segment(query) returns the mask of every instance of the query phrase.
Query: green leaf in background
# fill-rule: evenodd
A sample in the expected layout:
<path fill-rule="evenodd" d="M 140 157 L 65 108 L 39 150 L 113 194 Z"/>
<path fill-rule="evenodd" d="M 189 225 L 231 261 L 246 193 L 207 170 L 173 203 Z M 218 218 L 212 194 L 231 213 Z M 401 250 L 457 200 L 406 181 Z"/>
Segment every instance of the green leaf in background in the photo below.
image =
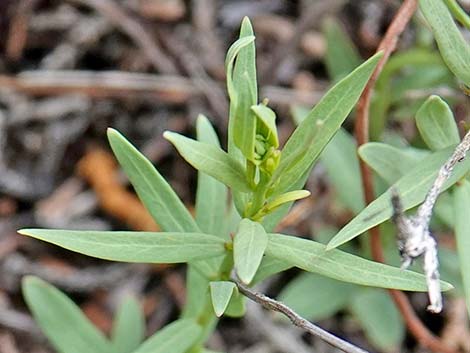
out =
<path fill-rule="evenodd" d="M 132 353 L 143 341 L 145 333 L 145 318 L 139 303 L 134 297 L 128 297 L 121 305 L 115 318 L 112 331 L 112 343 L 114 348 L 113 353 Z"/>
<path fill-rule="evenodd" d="M 246 16 L 242 22 L 240 33 L 240 39 L 232 45 L 227 54 L 226 62 L 227 86 L 230 99 L 230 111 L 229 132 L 230 138 L 248 160 L 254 160 L 254 148 L 256 129 L 256 118 L 254 114 L 251 110 L 251 106 L 257 104 L 257 91 L 255 49 L 254 39 L 252 25 Z"/>
<path fill-rule="evenodd" d="M 343 129 L 339 129 L 335 135 L 325 148 L 321 155 L 321 163 L 325 166 L 329 179 L 333 185 L 340 201 L 351 210 L 355 213 L 359 213 L 364 207 L 362 184 L 360 175 L 359 164 L 356 152 L 357 147 L 354 138 L 347 132 Z"/>
<path fill-rule="evenodd" d="M 78 306 L 71 301 L 67 296 L 56 288 L 38 278 L 31 276 L 26 276 L 22 282 L 22 291 L 27 304 L 40 328 L 49 339 L 56 350 L 61 353 L 113 353 L 112 345 L 96 327 L 87 319 Z"/>
<path fill-rule="evenodd" d="M 212 302 L 215 313 L 217 317 L 221 317 L 224 313 L 229 303 L 233 293 L 236 289 L 235 283 L 228 281 L 214 281 L 210 283 L 210 289 Z"/>
<path fill-rule="evenodd" d="M 395 183 L 394 186 L 398 191 L 401 198 L 404 209 L 407 210 L 418 205 L 423 201 L 439 170 L 453 152 L 453 147 L 451 147 L 432 154 L 425 158 L 408 173 Z M 373 227 L 391 218 L 392 214 L 391 199 L 391 193 L 389 189 L 366 207 L 363 211 L 352 220 L 331 240 L 327 246 L 329 250 L 339 246 L 356 237 Z M 457 164 L 450 177 L 445 183 L 442 189 L 444 191 L 454 184 L 467 173 L 470 167 L 470 159 L 467 159 Z"/>
<path fill-rule="evenodd" d="M 383 143 L 375 142 L 371 142 L 360 146 L 358 152 L 361 159 L 379 175 L 383 179 L 390 185 L 396 182 L 404 175 L 415 167 L 418 160 L 402 149 Z"/>
<path fill-rule="evenodd" d="M 364 289 L 354 294 L 351 298 L 351 302 L 350 309 L 356 319 L 360 324 L 371 343 L 382 350 L 387 352 L 396 351 L 404 339 L 405 333 L 405 328 L 401 317 L 389 295 L 386 291 L 375 289 Z"/>
<path fill-rule="evenodd" d="M 458 129 L 452 112 L 447 103 L 438 96 L 432 95 L 425 101 L 416 114 L 416 121 L 418 129 L 424 141 L 431 150 L 440 150 L 450 146 L 458 144 L 460 140 Z"/>
<path fill-rule="evenodd" d="M 224 235 L 225 222 L 227 215 L 228 195 L 226 186 L 210 176 L 200 171 L 199 170 L 198 177 L 196 199 L 196 220 L 201 230 L 207 233 L 223 237 L 228 236 L 228 233 Z M 216 147 L 220 148 L 219 140 L 212 126 L 207 118 L 203 115 L 199 115 L 197 121 L 197 137 L 200 142 L 210 144 Z"/>
<path fill-rule="evenodd" d="M 252 284 L 256 284 L 273 275 L 280 272 L 290 269 L 293 265 L 291 264 L 268 255 L 265 255 L 262 260 L 257 272 L 256 272 L 255 276 L 252 281 Z"/>
<path fill-rule="evenodd" d="M 310 320 L 315 321 L 326 319 L 345 307 L 355 292 L 356 287 L 348 283 L 339 281 L 313 273 L 302 273 L 286 285 L 277 298 L 302 316 Z"/>
<path fill-rule="evenodd" d="M 185 353 L 190 346 L 197 340 L 203 329 L 193 320 L 189 319 L 180 319 L 166 326 L 148 339 L 136 350 L 132 353 Z"/>
<path fill-rule="evenodd" d="M 283 157 L 278 168 L 274 174 L 273 179 L 279 178 L 279 184 L 276 188 L 276 195 L 293 189 L 290 188 L 304 177 L 311 168 L 325 147 L 338 130 L 356 103 L 362 91 L 383 53 L 378 53 L 372 57 L 331 88 L 296 129 L 287 142 L 282 152 Z"/>
<path fill-rule="evenodd" d="M 362 60 L 357 49 L 338 21 L 333 18 L 327 18 L 323 24 L 323 32 L 325 36 L 327 47 L 325 58 L 325 62 L 328 73 L 333 81 L 337 81 L 348 74 L 361 64 Z"/>
<path fill-rule="evenodd" d="M 202 258 L 206 258 L 223 255 L 225 251 L 224 242 L 220 237 L 199 233 L 144 232 L 108 231 L 79 231 L 48 229 L 21 229 L 18 233 L 48 242 L 62 247 L 66 249 L 90 256 L 108 260 L 116 261 L 146 263 L 180 263 Z"/>
<path fill-rule="evenodd" d="M 465 40 L 446 6 L 442 0 L 419 0 L 420 9 L 429 24 L 431 28 L 439 48 L 440 53 L 449 69 L 468 87 L 470 87 L 470 46 Z"/>
<path fill-rule="evenodd" d="M 470 212 L 470 182 L 467 180 L 462 180 L 457 186 L 455 190 L 454 197 L 455 227 L 455 233 L 457 241 L 457 247 L 459 255 L 461 273 L 463 278 L 464 292 L 466 298 L 467 308 L 470 315 L 470 234 L 470 228 L 468 223 Z"/>
<path fill-rule="evenodd" d="M 117 131 L 113 129 L 108 129 L 108 137 L 112 150 L 136 191 L 139 197 L 156 222 L 166 231 L 191 232 L 199 232 L 199 228 L 189 212 L 168 183 L 155 168 L 149 160 L 143 155 Z"/>
<path fill-rule="evenodd" d="M 233 246 L 234 266 L 238 276 L 243 283 L 248 284 L 251 282 L 257 271 L 261 262 L 267 245 L 268 239 L 264 229 L 262 225 L 247 219 L 243 219 L 240 223 L 238 231 L 234 238 Z"/>
<path fill-rule="evenodd" d="M 305 239 L 279 234 L 268 234 L 269 242 L 266 250 L 266 254 L 291 264 L 306 271 L 312 272 L 335 279 L 347 282 L 368 286 L 414 291 L 427 291 L 427 287 L 424 276 L 418 273 L 398 268 L 375 262 L 335 249 L 327 251 L 326 246 L 317 242 Z M 449 284 L 441 281 L 443 290 L 447 290 L 453 287 Z"/>
<path fill-rule="evenodd" d="M 176 133 L 166 131 L 163 136 L 173 144 L 184 159 L 195 168 L 218 180 L 232 188 L 242 192 L 249 192 L 250 188 L 246 178 L 245 169 L 242 165 L 221 149 L 217 147 L 188 138 Z"/>

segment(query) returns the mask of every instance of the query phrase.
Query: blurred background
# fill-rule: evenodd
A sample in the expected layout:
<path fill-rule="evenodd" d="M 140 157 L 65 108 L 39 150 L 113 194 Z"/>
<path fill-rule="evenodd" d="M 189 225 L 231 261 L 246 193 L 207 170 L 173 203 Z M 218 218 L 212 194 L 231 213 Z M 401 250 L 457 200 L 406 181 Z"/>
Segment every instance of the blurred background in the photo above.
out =
<path fill-rule="evenodd" d="M 158 266 L 112 263 L 82 256 L 17 234 L 16 229 L 24 227 L 112 230 L 157 230 L 119 169 L 107 144 L 106 127 L 114 127 L 126 136 L 158 167 L 190 209 L 194 206 L 196 173 L 161 136 L 168 129 L 193 136 L 195 119 L 200 112 L 210 118 L 225 146 L 228 117 L 228 103 L 225 86 L 224 59 L 226 50 L 237 37 L 241 18 L 249 15 L 256 33 L 258 76 L 260 98 L 267 97 L 278 115 L 280 141 L 285 141 L 297 123 L 330 86 L 374 52 L 401 1 L 388 0 L 264 0 L 258 1 L 168 0 L 0 0 L 0 156 L 0 353 L 46 353 L 53 352 L 27 311 L 20 292 L 20 279 L 27 274 L 37 275 L 68 293 L 97 327 L 109 334 L 117 306 L 129 292 L 138 297 L 147 318 L 147 333 L 152 333 L 177 316 L 184 301 L 184 266 Z M 385 291 L 360 289 L 312 274 L 291 270 L 263 284 L 260 289 L 283 300 L 325 328 L 373 352 L 423 352 L 405 329 L 401 318 Z M 395 64 L 387 66 L 378 84 L 372 107 L 371 139 L 401 146 L 425 147 L 415 127 L 414 114 L 421 103 L 431 94 L 439 94 L 451 104 L 460 127 L 467 127 L 469 105 L 440 58 L 430 33 L 418 13 L 400 39 Z M 351 116 L 312 174 L 307 185 L 313 196 L 297 204 L 279 228 L 283 232 L 326 241 L 363 207 L 352 128 L 355 118 Z M 273 353 L 336 352 L 325 343 L 301 333 L 276 316 L 250 304 L 244 319 L 224 318 L 209 344 L 213 349 L 228 352 Z M 470 353 L 470 337 L 465 307 L 459 288 L 460 277 L 454 239 L 446 224 L 437 220 L 435 225 L 443 248 L 442 274 L 458 288 L 446 298 L 446 313 L 434 316 L 426 312 L 427 294 L 411 294 L 411 301 L 424 322 L 447 343 Z M 398 263 L 392 226 L 384 225 L 391 263 Z M 368 246 L 360 240 L 345 249 L 368 257 Z"/>

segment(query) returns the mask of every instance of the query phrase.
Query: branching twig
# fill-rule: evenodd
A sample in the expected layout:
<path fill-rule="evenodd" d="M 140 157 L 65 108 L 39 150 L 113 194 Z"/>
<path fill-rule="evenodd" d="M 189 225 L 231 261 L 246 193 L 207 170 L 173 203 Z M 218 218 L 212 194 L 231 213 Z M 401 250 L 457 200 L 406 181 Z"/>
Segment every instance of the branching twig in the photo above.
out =
<path fill-rule="evenodd" d="M 256 292 L 246 286 L 236 279 L 232 277 L 232 279 L 237 286 L 239 291 L 251 300 L 260 304 L 267 309 L 282 313 L 289 318 L 290 321 L 296 326 L 315 336 L 319 337 L 333 346 L 347 353 L 367 353 L 367 351 L 357 347 L 350 343 L 339 338 L 325 330 L 315 325 L 302 317 L 286 305 L 267 296 L 261 293 Z"/>
<path fill-rule="evenodd" d="M 375 83 L 389 57 L 395 48 L 399 36 L 403 31 L 417 8 L 417 0 L 405 0 L 396 14 L 379 46 L 378 50 L 383 50 L 384 54 L 366 87 L 358 103 L 355 130 L 355 134 L 358 146 L 368 142 L 369 140 L 369 110 L 372 93 Z M 448 347 L 430 332 L 416 315 L 408 299 L 404 293 L 396 290 L 390 290 L 390 293 L 408 328 L 414 337 L 422 344 L 435 352 L 439 352 L 454 353 L 455 351 Z M 374 194 L 372 180 L 372 173 L 366 164 L 360 159 L 361 174 L 364 191 L 365 200 L 367 204 L 374 200 Z M 371 249 L 374 260 L 384 262 L 384 258 L 380 240 L 380 232 L 379 227 L 375 227 L 369 230 L 371 237 Z"/>
<path fill-rule="evenodd" d="M 437 244 L 429 229 L 429 225 L 432 215 L 434 206 L 443 186 L 445 182 L 450 176 L 456 164 L 464 159 L 467 152 L 470 148 L 470 132 L 468 132 L 447 161 L 440 169 L 434 182 L 427 194 L 423 203 L 419 208 L 415 216 L 407 217 L 404 213 L 397 191 L 393 189 L 392 203 L 394 211 L 393 219 L 398 229 L 398 242 L 400 251 L 402 258 L 402 267 L 406 268 L 412 263 L 413 259 L 424 254 L 424 268 L 427 280 L 430 303 L 428 310 L 439 313 L 442 309 L 442 298 L 439 277 L 437 251 Z"/>

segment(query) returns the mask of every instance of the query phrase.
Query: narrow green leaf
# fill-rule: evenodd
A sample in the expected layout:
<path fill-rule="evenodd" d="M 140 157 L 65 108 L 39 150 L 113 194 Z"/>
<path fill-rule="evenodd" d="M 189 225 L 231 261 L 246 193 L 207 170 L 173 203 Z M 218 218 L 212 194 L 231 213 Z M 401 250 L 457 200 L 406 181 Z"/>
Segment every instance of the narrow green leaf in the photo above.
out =
<path fill-rule="evenodd" d="M 470 47 L 463 37 L 448 9 L 442 0 L 419 0 L 420 9 L 429 24 L 431 28 L 439 48 L 439 50 L 446 64 L 449 68 L 466 86 L 470 87 Z"/>
<path fill-rule="evenodd" d="M 276 188 L 277 194 L 292 190 L 291 187 L 305 175 L 312 167 L 326 145 L 338 130 L 357 101 L 360 95 L 382 54 L 379 52 L 330 89 L 322 99 L 312 110 L 306 118 L 301 122 L 287 142 L 283 150 L 280 164 L 273 177 L 279 177 L 279 184 Z"/>
<path fill-rule="evenodd" d="M 247 46 L 254 42 L 255 38 L 254 35 L 249 35 L 251 36 L 242 37 L 232 44 L 230 48 L 228 49 L 225 62 L 225 66 L 227 75 L 227 90 L 229 94 L 231 101 L 236 101 L 236 89 L 234 85 L 233 78 L 233 72 L 235 60 L 242 49 Z"/>
<path fill-rule="evenodd" d="M 233 293 L 236 289 L 235 283 L 228 281 L 215 281 L 210 283 L 210 289 L 212 302 L 215 313 L 217 317 L 221 317 L 224 313 L 229 303 Z"/>
<path fill-rule="evenodd" d="M 254 149 L 256 125 L 256 119 L 250 108 L 257 103 L 257 91 L 255 49 L 253 30 L 249 20 L 246 16 L 242 22 L 239 40 L 232 45 L 227 54 L 226 62 L 227 82 L 228 91 L 230 99 L 230 117 L 229 128 L 232 141 L 241 151 L 246 158 L 250 160 L 254 160 Z"/>
<path fill-rule="evenodd" d="M 174 145 L 182 157 L 195 168 L 209 175 L 234 189 L 244 192 L 249 192 L 250 188 L 246 178 L 245 169 L 242 165 L 221 149 L 212 145 L 199 142 L 176 133 L 166 131 L 163 136 Z"/>
<path fill-rule="evenodd" d="M 424 141 L 431 150 L 440 150 L 459 143 L 460 139 L 458 129 L 452 112 L 447 103 L 438 96 L 432 95 L 421 106 L 416 115 L 416 121 L 418 129 Z"/>
<path fill-rule="evenodd" d="M 56 288 L 38 278 L 31 276 L 26 276 L 22 282 L 22 291 L 27 304 L 40 328 L 48 338 L 56 350 L 61 353 L 113 353 L 111 344 L 97 328 L 87 319 L 78 306 L 73 303 L 67 296 Z"/>
<path fill-rule="evenodd" d="M 355 286 L 344 282 L 339 281 L 313 273 L 302 273 L 286 285 L 278 296 L 280 300 L 302 316 L 310 320 L 317 321 L 326 319 L 345 307 L 354 294 Z"/>
<path fill-rule="evenodd" d="M 358 157 L 356 151 L 357 147 L 354 138 L 347 132 L 343 129 L 339 129 L 335 136 L 331 140 L 325 148 L 321 155 L 321 163 L 325 166 L 328 176 L 332 183 L 340 201 L 352 211 L 358 214 L 364 207 L 362 184 L 360 174 Z"/>
<path fill-rule="evenodd" d="M 291 264 L 306 271 L 313 272 L 335 279 L 347 282 L 368 286 L 414 291 L 427 291 L 425 277 L 421 274 L 375 262 L 336 249 L 327 251 L 325 245 L 313 241 L 280 234 L 268 234 L 269 242 L 266 250 L 266 254 Z M 447 290 L 453 287 L 449 284 L 441 281 L 443 290 Z"/>
<path fill-rule="evenodd" d="M 240 39 L 232 45 L 227 54 L 226 64 L 227 82 L 227 87 L 230 99 L 230 108 L 228 132 L 228 154 L 240 163 L 245 165 L 245 158 L 235 143 L 235 135 L 239 127 L 236 120 L 237 102 L 237 92 L 240 88 L 240 80 L 242 77 L 240 74 L 241 68 L 245 67 L 249 76 L 256 77 L 256 70 L 253 59 L 255 52 L 254 38 L 252 29 L 248 19 L 244 19 L 240 31 Z M 246 205 L 248 201 L 248 194 L 240 192 L 236 190 L 232 190 L 233 200 L 239 214 L 243 214 Z M 238 63 L 235 75 L 233 72 L 233 68 L 235 57 Z M 253 88 L 250 92 L 257 94 L 256 81 Z M 242 54 L 240 52 L 242 48 L 246 48 Z M 257 96 L 253 103 L 255 105 L 257 101 Z"/>
<path fill-rule="evenodd" d="M 18 233 L 42 240 L 82 254 L 107 260 L 144 263 L 180 263 L 202 258 L 206 258 L 223 255 L 225 251 L 224 246 L 224 241 L 218 237 L 200 233 L 144 232 L 104 231 L 79 231 L 48 229 L 21 229 Z"/>
<path fill-rule="evenodd" d="M 228 194 L 227 189 L 223 184 L 210 176 L 202 172 L 198 172 L 198 180 L 196 198 L 196 220 L 201 230 L 207 233 L 223 237 L 229 235 L 220 230 L 225 229 L 225 221 L 227 217 Z M 197 134 L 199 142 L 207 143 L 220 148 L 219 140 L 212 126 L 207 118 L 200 114 L 197 120 Z"/>
<path fill-rule="evenodd" d="M 233 245 L 234 261 L 234 265 L 240 280 L 246 284 L 249 284 L 252 280 L 260 264 L 267 245 L 268 239 L 264 229 L 262 225 L 247 219 L 243 219 L 240 223 L 239 229 L 234 239 Z"/>
<path fill-rule="evenodd" d="M 108 129 L 108 138 L 112 149 L 115 155 L 135 189 L 139 197 L 156 222 L 166 231 L 191 232 L 199 232 L 199 228 L 189 212 L 168 183 L 155 168 L 149 160 L 144 156 L 129 142 L 117 131 L 113 129 Z"/>
<path fill-rule="evenodd" d="M 423 201 L 439 170 L 453 152 L 453 146 L 434 153 L 425 158 L 408 173 L 397 181 L 394 186 L 399 192 L 405 210 L 415 207 Z M 354 238 L 375 226 L 391 218 L 392 214 L 391 201 L 391 193 L 389 189 L 370 204 L 358 215 L 344 227 L 340 231 L 327 245 L 327 249 L 332 249 Z M 454 184 L 469 170 L 470 164 L 470 159 L 465 159 L 455 167 L 450 177 L 445 183 L 442 192 Z"/>
<path fill-rule="evenodd" d="M 253 94 L 251 91 L 250 80 L 247 72 L 243 70 L 240 74 L 242 77 L 238 80 L 236 106 L 234 116 L 234 123 L 237 127 L 234 131 L 234 143 L 240 150 L 245 158 L 251 161 L 255 160 L 255 147 L 256 125 L 256 117 L 254 113 L 251 109 L 251 106 L 257 102 L 253 100 Z"/>
<path fill-rule="evenodd" d="M 415 167 L 418 159 L 411 156 L 403 150 L 384 143 L 372 142 L 361 146 L 358 151 L 360 157 L 382 178 L 390 185 L 394 183 L 404 175 Z"/>
<path fill-rule="evenodd" d="M 144 338 L 145 332 L 145 319 L 140 305 L 136 299 L 132 297 L 128 297 L 121 305 L 114 321 L 112 333 L 113 353 L 131 353 L 140 345 Z"/>
<path fill-rule="evenodd" d="M 205 276 L 201 272 L 194 263 L 190 263 L 188 267 L 186 277 L 186 303 L 183 309 L 181 317 L 184 318 L 191 318 L 195 319 L 200 316 L 205 309 L 205 305 L 201 305 L 209 298 L 209 284 L 210 280 Z"/>
<path fill-rule="evenodd" d="M 457 246 L 459 257 L 461 274 L 463 279 L 464 291 L 467 305 L 467 309 L 470 316 L 470 235 L 470 228 L 468 222 L 470 211 L 470 182 L 467 180 L 462 180 L 457 186 L 455 190 L 454 197 L 455 227 L 455 233 L 457 241 Z"/>
<path fill-rule="evenodd" d="M 275 197 L 266 204 L 263 208 L 266 212 L 270 212 L 274 210 L 284 204 L 287 203 L 302 199 L 310 196 L 312 194 L 307 190 L 295 190 L 293 191 L 287 192 L 278 196 Z"/>
<path fill-rule="evenodd" d="M 366 289 L 353 294 L 350 308 L 356 319 L 361 325 L 370 342 L 383 351 L 393 351 L 397 349 L 403 341 L 405 333 L 405 328 L 400 315 L 388 293 L 382 290 L 374 289 Z"/>
<path fill-rule="evenodd" d="M 325 63 L 330 77 L 335 81 L 337 81 L 344 77 L 356 68 L 362 61 L 357 49 L 352 42 L 348 35 L 337 20 L 329 18 L 323 23 L 323 32 L 325 36 L 327 47 L 325 58 Z"/>
<path fill-rule="evenodd" d="M 197 340 L 203 329 L 193 320 L 189 319 L 180 319 L 166 326 L 148 339 L 136 350 L 132 353 L 185 353 L 190 346 Z"/>
<path fill-rule="evenodd" d="M 460 23 L 468 29 L 470 29 L 470 16 L 465 11 L 459 4 L 456 0 L 444 0 L 447 6 L 456 20 L 460 22 Z"/>

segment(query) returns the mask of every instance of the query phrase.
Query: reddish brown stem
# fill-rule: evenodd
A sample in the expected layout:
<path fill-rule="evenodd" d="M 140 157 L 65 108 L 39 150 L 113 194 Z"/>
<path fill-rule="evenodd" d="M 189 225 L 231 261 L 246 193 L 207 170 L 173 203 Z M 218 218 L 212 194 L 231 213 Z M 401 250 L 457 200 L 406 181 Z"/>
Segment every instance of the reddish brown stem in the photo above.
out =
<path fill-rule="evenodd" d="M 369 111 L 372 93 L 378 77 L 391 54 L 395 49 L 399 37 L 406 27 L 416 10 L 418 5 L 418 0 L 405 0 L 397 12 L 379 46 L 377 51 L 383 51 L 383 55 L 362 94 L 359 100 L 358 104 L 355 128 L 355 135 L 358 146 L 369 142 Z M 447 346 L 437 337 L 430 332 L 417 316 L 408 299 L 404 293 L 396 290 L 389 291 L 409 330 L 419 343 L 437 353 L 456 353 L 456 351 Z M 371 203 L 375 198 L 373 186 L 372 172 L 364 162 L 360 159 L 360 168 L 365 200 L 367 204 Z M 370 240 L 372 255 L 375 261 L 384 262 L 384 258 L 380 240 L 380 231 L 378 227 L 375 227 L 370 230 Z"/>

